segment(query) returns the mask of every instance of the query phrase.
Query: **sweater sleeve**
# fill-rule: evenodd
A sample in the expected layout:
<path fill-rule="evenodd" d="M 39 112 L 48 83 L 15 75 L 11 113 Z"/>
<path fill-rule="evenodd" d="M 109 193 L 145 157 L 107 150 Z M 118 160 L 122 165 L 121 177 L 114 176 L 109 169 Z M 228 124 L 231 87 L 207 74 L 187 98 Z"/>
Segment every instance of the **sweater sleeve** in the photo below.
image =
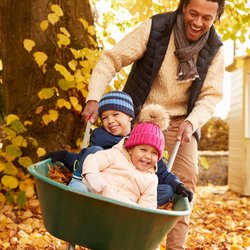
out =
<path fill-rule="evenodd" d="M 151 26 L 151 19 L 150 19 L 138 25 L 138 27 L 128 34 L 110 50 L 105 50 L 102 54 L 92 73 L 89 84 L 89 93 L 87 97 L 86 102 L 90 100 L 94 100 L 99 101 L 102 97 L 105 91 L 109 84 L 116 74 L 116 73 L 120 71 L 122 67 L 128 66 L 140 58 L 144 53 L 146 49 L 147 43 L 149 37 Z"/>
<path fill-rule="evenodd" d="M 202 88 L 199 96 L 192 111 L 188 116 L 186 120 L 190 121 L 193 126 L 193 132 L 198 128 L 204 125 L 210 118 L 214 113 L 215 108 L 221 100 L 223 96 L 223 88 L 224 66 L 224 51 L 222 46 L 217 53 L 212 62 L 210 66 Z"/>

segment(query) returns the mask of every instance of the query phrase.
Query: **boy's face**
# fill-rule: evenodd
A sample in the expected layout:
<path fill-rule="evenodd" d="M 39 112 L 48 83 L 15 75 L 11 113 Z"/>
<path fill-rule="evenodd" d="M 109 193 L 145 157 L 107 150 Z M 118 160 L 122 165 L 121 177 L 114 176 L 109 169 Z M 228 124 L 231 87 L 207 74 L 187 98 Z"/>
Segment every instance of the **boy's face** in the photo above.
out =
<path fill-rule="evenodd" d="M 113 135 L 118 136 L 126 136 L 130 133 L 131 129 L 131 122 L 133 118 L 126 114 L 122 112 L 114 110 L 107 110 L 102 113 L 100 118 L 101 118 L 103 126 L 105 130 Z"/>
<path fill-rule="evenodd" d="M 131 160 L 133 164 L 138 170 L 142 171 L 146 171 L 155 167 L 157 163 L 158 159 L 158 151 L 153 147 L 149 145 L 139 145 L 128 149 L 129 155 L 130 153 Z"/>

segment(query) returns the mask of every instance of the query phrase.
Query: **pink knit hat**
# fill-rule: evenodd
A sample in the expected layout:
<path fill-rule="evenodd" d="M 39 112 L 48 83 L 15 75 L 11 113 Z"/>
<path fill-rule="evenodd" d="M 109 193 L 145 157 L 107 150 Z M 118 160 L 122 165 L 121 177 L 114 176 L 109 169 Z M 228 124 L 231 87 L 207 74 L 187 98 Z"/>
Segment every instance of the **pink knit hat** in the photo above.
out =
<path fill-rule="evenodd" d="M 144 122 L 136 125 L 134 126 L 132 130 L 129 137 L 125 143 L 125 147 L 128 148 L 133 147 L 139 145 L 149 145 L 154 147 L 158 152 L 158 161 L 162 156 L 165 144 L 165 141 L 164 136 L 159 126 L 153 123 L 149 122 Z"/>
<path fill-rule="evenodd" d="M 141 111 L 139 115 L 139 123 L 134 126 L 131 132 L 129 137 L 125 143 L 125 147 L 128 148 L 133 147 L 139 145 L 149 145 L 154 147 L 158 152 L 158 161 L 162 156 L 165 144 L 164 135 L 162 131 L 166 130 L 169 125 L 169 115 L 167 111 L 160 105 L 156 104 L 149 104 L 144 107 Z"/>

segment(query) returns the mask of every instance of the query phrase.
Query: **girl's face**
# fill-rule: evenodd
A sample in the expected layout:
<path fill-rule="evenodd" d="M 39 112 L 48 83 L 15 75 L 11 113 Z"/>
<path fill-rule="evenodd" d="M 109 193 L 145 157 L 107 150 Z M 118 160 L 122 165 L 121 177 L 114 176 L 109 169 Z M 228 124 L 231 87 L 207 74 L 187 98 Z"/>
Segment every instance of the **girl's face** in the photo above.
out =
<path fill-rule="evenodd" d="M 183 8 L 184 20 L 185 30 L 186 36 L 189 41 L 197 41 L 202 35 L 208 31 L 216 19 L 217 18 L 218 4 L 217 2 L 214 2 L 206 0 L 190 0 L 189 4 Z"/>
<path fill-rule="evenodd" d="M 118 136 L 126 136 L 130 133 L 131 129 L 131 122 L 133 118 L 126 114 L 122 112 L 114 110 L 107 110 L 102 113 L 100 118 L 101 118 L 103 126 L 105 130 L 113 135 Z"/>
<path fill-rule="evenodd" d="M 158 151 L 153 147 L 149 145 L 139 145 L 128 149 L 129 155 L 130 153 L 131 160 L 133 164 L 138 170 L 142 171 L 146 171 L 149 169 L 155 168 L 156 165 L 158 160 Z"/>

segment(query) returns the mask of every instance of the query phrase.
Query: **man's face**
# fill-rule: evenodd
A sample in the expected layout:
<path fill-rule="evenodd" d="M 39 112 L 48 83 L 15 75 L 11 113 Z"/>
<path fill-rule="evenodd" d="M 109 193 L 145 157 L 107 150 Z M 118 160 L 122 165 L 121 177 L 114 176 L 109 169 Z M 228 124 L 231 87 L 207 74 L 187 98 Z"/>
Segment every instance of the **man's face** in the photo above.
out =
<path fill-rule="evenodd" d="M 184 20 L 185 30 L 186 36 L 189 41 L 197 41 L 202 35 L 208 31 L 216 19 L 217 15 L 218 8 L 218 4 L 219 3 L 206 0 L 190 0 L 189 4 L 183 8 Z"/>

